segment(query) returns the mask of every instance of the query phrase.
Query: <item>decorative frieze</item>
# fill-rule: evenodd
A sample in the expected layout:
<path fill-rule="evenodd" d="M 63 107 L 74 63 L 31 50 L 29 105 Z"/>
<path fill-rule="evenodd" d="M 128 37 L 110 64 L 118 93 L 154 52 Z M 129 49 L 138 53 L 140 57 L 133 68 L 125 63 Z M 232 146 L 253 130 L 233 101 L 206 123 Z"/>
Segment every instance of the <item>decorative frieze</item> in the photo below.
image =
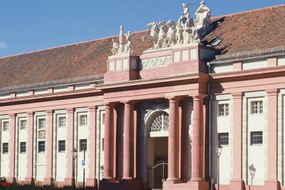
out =
<path fill-rule="evenodd" d="M 146 59 L 142 60 L 142 69 L 157 67 L 169 65 L 172 61 L 172 56 L 162 56 L 164 57 L 159 57 Z"/>

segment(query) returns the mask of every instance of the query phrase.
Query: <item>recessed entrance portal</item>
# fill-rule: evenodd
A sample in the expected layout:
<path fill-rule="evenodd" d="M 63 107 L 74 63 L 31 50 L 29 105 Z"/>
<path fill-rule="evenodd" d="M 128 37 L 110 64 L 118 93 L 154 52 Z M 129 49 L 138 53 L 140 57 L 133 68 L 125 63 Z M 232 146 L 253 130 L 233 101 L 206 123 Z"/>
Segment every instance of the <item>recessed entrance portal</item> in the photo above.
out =
<path fill-rule="evenodd" d="M 147 140 L 147 173 L 148 189 L 162 189 L 162 185 L 163 181 L 167 179 L 168 169 L 167 165 L 168 161 L 168 124 L 169 120 L 167 112 L 160 111 L 153 114 L 149 122 L 148 121 L 149 136 Z"/>

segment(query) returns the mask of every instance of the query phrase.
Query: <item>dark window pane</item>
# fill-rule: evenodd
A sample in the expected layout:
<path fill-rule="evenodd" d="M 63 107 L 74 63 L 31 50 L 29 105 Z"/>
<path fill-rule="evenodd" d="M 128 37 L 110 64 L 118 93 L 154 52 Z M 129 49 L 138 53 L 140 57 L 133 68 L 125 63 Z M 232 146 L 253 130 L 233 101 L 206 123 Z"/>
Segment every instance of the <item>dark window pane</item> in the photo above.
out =
<path fill-rule="evenodd" d="M 38 144 L 38 152 L 45 152 L 45 141 L 39 141 Z"/>
<path fill-rule="evenodd" d="M 229 133 L 219 133 L 218 136 L 219 140 L 219 144 L 222 145 L 228 145 L 229 143 Z"/>
<path fill-rule="evenodd" d="M 250 135 L 251 139 L 251 145 L 258 144 L 263 144 L 263 132 L 261 131 L 253 131 L 253 133 L 252 131 Z"/>
<path fill-rule="evenodd" d="M 26 142 L 20 142 L 20 153 L 26 153 Z"/>
<path fill-rule="evenodd" d="M 58 152 L 64 152 L 65 150 L 65 140 L 59 140 L 58 143 Z"/>
<path fill-rule="evenodd" d="M 4 154 L 8 153 L 8 151 L 9 147 L 7 146 L 9 146 L 8 143 L 3 143 L 2 146 L 2 153 Z"/>
<path fill-rule="evenodd" d="M 80 139 L 80 151 L 87 150 L 87 139 Z"/>

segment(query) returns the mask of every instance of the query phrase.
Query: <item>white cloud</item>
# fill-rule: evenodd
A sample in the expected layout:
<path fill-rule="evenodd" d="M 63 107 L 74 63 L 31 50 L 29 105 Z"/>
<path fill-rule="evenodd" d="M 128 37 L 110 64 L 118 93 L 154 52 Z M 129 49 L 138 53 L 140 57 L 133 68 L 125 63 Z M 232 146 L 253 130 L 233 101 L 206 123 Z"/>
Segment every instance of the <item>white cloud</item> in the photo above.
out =
<path fill-rule="evenodd" d="M 2 41 L 0 41 L 0 50 L 3 50 L 8 48 L 8 46 L 6 42 Z"/>

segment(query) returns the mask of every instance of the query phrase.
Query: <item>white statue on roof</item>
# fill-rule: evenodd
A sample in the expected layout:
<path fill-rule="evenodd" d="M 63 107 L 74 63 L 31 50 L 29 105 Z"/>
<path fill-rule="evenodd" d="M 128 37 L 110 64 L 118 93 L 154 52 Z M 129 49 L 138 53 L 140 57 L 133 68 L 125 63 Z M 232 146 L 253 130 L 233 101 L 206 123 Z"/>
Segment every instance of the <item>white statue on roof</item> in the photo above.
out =
<path fill-rule="evenodd" d="M 133 53 L 132 50 L 131 33 L 129 30 L 127 33 L 125 33 L 123 24 L 122 26 L 121 24 L 119 34 L 119 43 L 114 40 L 113 38 L 112 43 L 113 43 L 112 48 L 112 55 L 114 56 L 118 56 L 127 54 L 131 54 Z"/>
<path fill-rule="evenodd" d="M 185 45 L 193 43 L 200 43 L 201 38 L 210 30 L 211 23 L 210 22 L 211 12 L 209 8 L 205 4 L 204 0 L 202 0 L 199 7 L 195 13 L 196 17 L 195 22 L 193 20 L 190 15 L 189 6 L 186 2 L 182 4 L 182 14 L 176 23 L 172 21 L 164 22 L 159 22 L 159 24 L 155 22 L 150 23 L 147 25 L 150 29 L 150 33 L 142 37 L 142 41 L 147 39 L 153 41 L 153 46 L 152 50 L 156 49 L 172 47 L 173 46 Z"/>
<path fill-rule="evenodd" d="M 203 0 L 202 0 L 199 7 L 195 13 L 196 16 L 195 25 L 196 30 L 199 31 L 200 29 L 200 33 L 203 35 L 202 33 L 205 33 L 210 24 L 211 12 L 211 10 L 205 5 L 205 1 Z"/>

